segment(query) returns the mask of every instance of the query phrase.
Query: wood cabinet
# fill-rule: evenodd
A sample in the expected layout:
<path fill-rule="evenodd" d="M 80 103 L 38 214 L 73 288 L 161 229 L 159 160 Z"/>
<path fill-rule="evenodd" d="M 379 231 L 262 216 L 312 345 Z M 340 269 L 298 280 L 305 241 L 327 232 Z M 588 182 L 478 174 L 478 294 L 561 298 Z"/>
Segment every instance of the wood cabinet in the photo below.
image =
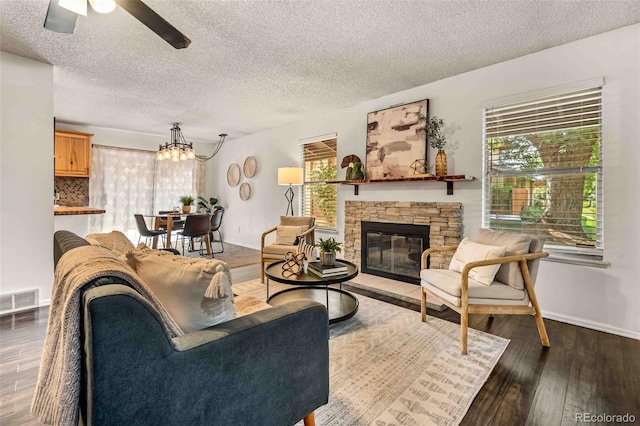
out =
<path fill-rule="evenodd" d="M 91 141 L 93 134 L 69 131 L 55 130 L 54 169 L 55 176 L 90 177 L 91 171 Z"/>

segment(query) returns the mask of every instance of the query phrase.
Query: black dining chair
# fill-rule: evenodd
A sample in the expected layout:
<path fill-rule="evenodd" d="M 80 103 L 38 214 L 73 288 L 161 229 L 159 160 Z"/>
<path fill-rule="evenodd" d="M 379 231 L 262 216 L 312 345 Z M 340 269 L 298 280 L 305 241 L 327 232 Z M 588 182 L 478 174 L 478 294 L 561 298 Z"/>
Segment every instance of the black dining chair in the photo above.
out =
<path fill-rule="evenodd" d="M 209 236 L 210 226 L 211 226 L 209 214 L 191 214 L 186 217 L 184 228 L 179 234 L 182 238 L 182 243 L 183 255 L 185 252 L 184 243 L 187 238 L 189 241 L 189 246 L 193 248 L 193 242 L 194 238 L 200 238 L 200 247 L 199 251 L 200 255 L 203 255 L 202 242 L 203 238 L 205 242 L 207 250 L 207 255 L 212 255 Z"/>
<path fill-rule="evenodd" d="M 167 231 L 162 229 L 154 230 L 150 230 L 147 226 L 146 222 L 142 214 L 134 214 L 138 231 L 140 235 L 138 241 L 138 245 L 142 237 L 145 237 L 145 244 L 147 244 L 150 237 L 166 236 Z"/>
<path fill-rule="evenodd" d="M 220 209 L 214 211 L 211 216 L 211 227 L 209 233 L 209 238 L 212 245 L 215 241 L 213 233 L 217 231 L 219 235 L 219 241 L 221 245 L 221 250 L 212 253 L 220 253 L 224 252 L 224 247 L 221 233 L 220 228 L 224 212 L 224 210 Z"/>

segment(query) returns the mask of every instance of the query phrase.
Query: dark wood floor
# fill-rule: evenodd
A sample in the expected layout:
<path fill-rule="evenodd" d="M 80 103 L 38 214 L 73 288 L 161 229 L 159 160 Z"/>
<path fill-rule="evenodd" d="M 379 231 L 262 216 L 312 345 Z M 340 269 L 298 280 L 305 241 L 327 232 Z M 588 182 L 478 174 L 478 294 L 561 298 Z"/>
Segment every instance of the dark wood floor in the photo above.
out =
<path fill-rule="evenodd" d="M 583 413 L 616 415 L 633 414 L 636 424 L 640 423 L 640 341 L 582 328 L 545 319 L 552 348 L 542 348 L 533 318 L 528 316 L 497 316 L 492 319 L 484 315 L 475 315 L 470 318 L 470 327 L 512 340 L 486 383 L 477 396 L 463 421 L 462 425 L 560 425 L 576 423 L 576 414 Z M 0 425 L 40 425 L 29 413 L 30 402 L 37 376 L 47 323 L 48 308 L 0 317 Z M 349 286 L 350 291 L 388 301 L 419 312 L 419 306 L 354 288 Z M 428 314 L 458 323 L 459 316 L 450 310 L 439 312 L 429 310 Z M 606 421 L 593 424 L 612 424 Z"/>

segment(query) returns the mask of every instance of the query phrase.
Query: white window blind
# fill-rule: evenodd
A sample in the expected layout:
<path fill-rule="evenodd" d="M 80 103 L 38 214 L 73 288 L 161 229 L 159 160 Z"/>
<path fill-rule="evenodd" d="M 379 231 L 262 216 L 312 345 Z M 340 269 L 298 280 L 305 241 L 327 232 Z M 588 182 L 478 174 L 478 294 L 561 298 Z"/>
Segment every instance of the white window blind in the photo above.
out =
<path fill-rule="evenodd" d="M 305 181 L 303 189 L 303 208 L 305 216 L 312 216 L 316 218 L 316 224 L 319 228 L 336 229 L 337 193 L 337 188 L 335 184 L 325 184 L 329 180 L 335 180 L 337 175 L 337 138 L 329 139 L 301 144 L 302 160 L 304 171 Z"/>
<path fill-rule="evenodd" d="M 597 86 L 484 109 L 484 147 L 485 157 L 484 226 L 495 230 L 528 234 L 546 238 L 545 248 L 569 254 L 602 256 L 603 240 L 601 108 L 601 87 Z"/>

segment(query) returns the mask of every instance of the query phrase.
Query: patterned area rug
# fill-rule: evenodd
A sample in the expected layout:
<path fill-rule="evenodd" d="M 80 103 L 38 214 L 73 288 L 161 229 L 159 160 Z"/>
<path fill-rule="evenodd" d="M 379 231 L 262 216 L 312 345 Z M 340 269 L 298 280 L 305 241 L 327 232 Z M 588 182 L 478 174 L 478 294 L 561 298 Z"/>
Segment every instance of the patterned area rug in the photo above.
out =
<path fill-rule="evenodd" d="M 432 317 L 425 323 L 420 322 L 419 313 L 357 294 L 360 305 L 357 314 L 349 320 L 330 326 L 330 392 L 329 403 L 315 411 L 316 423 L 320 425 L 372 425 L 376 426 L 405 425 L 458 425 L 509 343 L 506 339 L 469 328 L 468 355 L 464 356 L 459 353 L 459 325 Z M 256 280 L 233 285 L 234 292 L 265 299 L 267 287 Z M 270 293 L 290 287 L 273 282 L 270 285 Z"/>

